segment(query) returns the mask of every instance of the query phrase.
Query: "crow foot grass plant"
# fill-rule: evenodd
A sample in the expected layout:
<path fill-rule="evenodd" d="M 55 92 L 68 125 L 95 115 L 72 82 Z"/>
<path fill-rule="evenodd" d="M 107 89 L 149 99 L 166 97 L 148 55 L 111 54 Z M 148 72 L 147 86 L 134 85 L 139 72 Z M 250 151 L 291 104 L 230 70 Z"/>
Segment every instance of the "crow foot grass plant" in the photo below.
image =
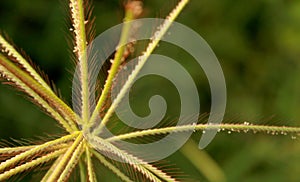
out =
<path fill-rule="evenodd" d="M 73 26 L 74 42 L 74 51 L 79 69 L 79 103 L 78 107 L 81 113 L 76 113 L 56 94 L 45 80 L 25 57 L 16 50 L 4 37 L 0 35 L 0 75 L 3 83 L 11 85 L 28 95 L 34 103 L 41 107 L 43 111 L 56 120 L 65 130 L 67 134 L 52 140 L 43 143 L 23 146 L 5 146 L 0 149 L 0 181 L 5 181 L 11 179 L 15 176 L 42 166 L 47 168 L 43 178 L 34 180 L 49 181 L 68 181 L 71 175 L 80 176 L 80 181 L 101 181 L 96 173 L 95 166 L 101 165 L 110 170 L 123 181 L 177 181 L 184 180 L 179 172 L 172 173 L 172 169 L 164 168 L 160 163 L 147 163 L 142 159 L 115 146 L 114 141 L 138 139 L 140 141 L 147 141 L 149 137 L 155 140 L 172 132 L 177 133 L 191 131 L 197 132 L 218 129 L 218 131 L 253 133 L 262 132 L 275 135 L 279 134 L 296 136 L 300 134 L 300 127 L 256 125 L 247 122 L 241 123 L 227 123 L 215 125 L 198 123 L 192 125 L 172 126 L 166 126 L 136 131 L 130 131 L 106 138 L 97 137 L 103 128 L 111 123 L 117 125 L 120 121 L 111 119 L 116 108 L 139 72 L 171 24 L 181 12 L 189 0 L 181 0 L 167 17 L 165 22 L 155 34 L 156 38 L 150 41 L 146 49 L 139 58 L 137 65 L 123 86 L 118 96 L 109 104 L 108 99 L 116 75 L 128 56 L 131 45 L 122 46 L 118 47 L 112 59 L 112 64 L 100 95 L 95 106 L 90 103 L 90 87 L 89 83 L 90 75 L 88 68 L 87 48 L 93 37 L 93 21 L 91 17 L 91 7 L 83 0 L 70 0 L 69 4 Z M 125 22 L 138 18 L 142 11 L 141 2 L 128 0 L 125 4 Z M 120 41 L 121 46 L 129 37 L 132 27 L 125 25 L 122 30 Z M 225 179 L 221 177 L 216 179 L 204 168 L 199 168 L 210 181 Z M 214 169 L 215 174 L 224 175 L 204 156 L 203 160 Z M 106 154 L 117 156 L 122 162 L 111 160 Z M 193 160 L 189 150 L 183 149 L 183 153 Z M 96 120 L 99 115 L 104 119 L 98 126 Z M 92 133 L 85 134 L 91 127 L 95 127 Z M 187 144 L 194 146 L 191 142 Z"/>

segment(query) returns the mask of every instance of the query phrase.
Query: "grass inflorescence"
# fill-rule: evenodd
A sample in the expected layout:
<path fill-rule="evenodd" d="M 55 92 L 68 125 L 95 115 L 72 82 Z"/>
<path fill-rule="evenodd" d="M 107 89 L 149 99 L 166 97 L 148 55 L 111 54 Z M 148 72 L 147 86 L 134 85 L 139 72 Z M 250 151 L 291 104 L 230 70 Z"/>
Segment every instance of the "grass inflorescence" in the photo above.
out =
<path fill-rule="evenodd" d="M 88 44 L 91 39 L 92 32 L 90 14 L 91 7 L 84 0 L 69 0 L 74 40 L 74 50 L 79 68 L 79 87 L 80 113 L 73 111 L 52 89 L 47 82 L 22 55 L 0 34 L 0 75 L 4 82 L 10 84 L 25 93 L 39 106 L 62 126 L 68 134 L 40 144 L 24 146 L 4 147 L 0 149 L 0 181 L 8 180 L 15 175 L 32 169 L 46 163 L 52 163 L 41 181 L 67 181 L 76 167 L 79 168 L 81 181 L 88 181 L 93 182 L 97 180 L 94 164 L 96 160 L 124 181 L 177 181 L 177 175 L 161 169 L 152 163 L 148 163 L 137 157 L 115 146 L 113 142 L 137 138 L 143 139 L 148 136 L 165 135 L 172 132 L 203 131 L 208 129 L 231 132 L 262 132 L 270 134 L 277 134 L 297 136 L 300 132 L 300 127 L 254 125 L 247 122 L 232 124 L 228 123 L 215 125 L 198 123 L 200 124 L 163 127 L 129 132 L 106 138 L 102 138 L 98 136 L 102 129 L 111 121 L 111 117 L 124 95 L 130 88 L 135 78 L 170 26 L 186 5 L 189 0 L 181 0 L 167 17 L 165 22 L 159 28 L 143 53 L 134 69 L 117 96 L 110 105 L 106 104 L 115 76 L 128 55 L 127 45 L 118 47 L 112 60 L 112 65 L 100 96 L 93 110 L 90 101 L 90 91 L 87 51 Z M 141 13 L 142 6 L 140 1 L 130 1 L 126 1 L 124 22 L 130 21 L 138 17 Z M 119 45 L 123 45 L 129 37 L 131 27 L 124 25 L 119 43 Z M 102 122 L 94 128 L 92 133 L 87 132 L 91 126 L 95 126 L 97 118 L 104 107 L 106 107 Z M 108 153 L 121 159 L 125 164 L 118 163 L 108 158 L 104 153 Z"/>

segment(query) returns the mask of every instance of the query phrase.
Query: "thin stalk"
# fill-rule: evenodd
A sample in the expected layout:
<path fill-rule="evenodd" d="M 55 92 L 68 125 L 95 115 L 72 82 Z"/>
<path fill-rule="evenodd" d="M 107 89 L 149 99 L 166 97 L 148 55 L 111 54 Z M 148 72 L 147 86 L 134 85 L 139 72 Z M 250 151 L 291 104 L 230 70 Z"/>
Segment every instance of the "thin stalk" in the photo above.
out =
<path fill-rule="evenodd" d="M 132 180 L 121 171 L 117 168 L 111 163 L 105 159 L 106 158 L 102 156 L 102 155 L 97 152 L 93 150 L 91 151 L 96 158 L 105 166 L 108 168 L 119 177 L 122 181 L 129 182 L 133 182 L 133 180 Z"/>
<path fill-rule="evenodd" d="M 51 107 L 47 101 L 46 101 L 41 97 L 34 91 L 14 75 L 6 69 L 0 65 L 0 72 L 3 72 L 7 78 L 8 79 L 13 82 L 19 87 L 26 93 L 30 96 L 43 108 L 57 121 L 61 124 L 66 131 L 70 133 L 74 131 L 73 130 L 69 122 L 64 119 L 58 112 Z"/>
<path fill-rule="evenodd" d="M 171 25 L 182 10 L 188 2 L 190 0 L 181 0 L 177 6 L 174 9 L 167 17 L 163 24 L 161 25 L 159 30 L 155 33 L 152 40 L 149 44 L 142 56 L 139 57 L 139 59 L 138 63 L 135 67 L 131 74 L 128 78 L 124 85 L 121 89 L 119 93 L 116 97 L 111 106 L 110 106 L 103 119 L 99 126 L 92 132 L 96 135 L 100 133 L 103 128 L 107 123 L 109 119 L 114 112 L 116 108 L 130 88 L 138 74 L 148 59 L 151 54 L 154 50 Z"/>
<path fill-rule="evenodd" d="M 62 156 L 58 157 L 52 165 L 51 167 L 44 176 L 42 180 L 40 181 L 42 182 L 46 182 L 49 177 L 53 172 L 58 164 L 61 160 L 63 156 L 61 155 Z"/>
<path fill-rule="evenodd" d="M 0 164 L 0 171 L 3 171 L 4 169 L 13 165 L 19 161 L 21 161 L 39 152 L 55 145 L 63 143 L 73 139 L 79 135 L 79 132 L 74 132 L 74 133 L 60 138 L 52 141 L 47 142 L 43 144 L 37 146 L 27 151 L 17 155 L 16 156 L 1 163 Z"/>
<path fill-rule="evenodd" d="M 32 145 L 30 146 L 26 146 L 12 147 L 0 148 L 0 154 L 7 154 L 14 153 L 23 152 L 31 149 L 35 147 L 36 147 L 36 145 Z"/>
<path fill-rule="evenodd" d="M 129 163 L 131 167 L 142 173 L 147 178 L 151 181 L 160 181 L 159 177 L 160 178 L 166 181 L 174 181 L 176 180 L 162 171 L 138 158 L 132 155 L 125 152 L 126 151 L 121 150 L 115 146 L 108 142 L 98 137 L 94 137 L 88 141 L 91 141 L 93 145 L 94 143 L 94 147 L 99 149 L 100 150 L 105 150 L 114 154 L 121 158 L 125 162 Z"/>
<path fill-rule="evenodd" d="M 67 105 L 59 98 L 52 92 L 45 88 L 39 83 L 35 80 L 29 75 L 18 67 L 16 66 L 0 53 L 0 72 L 6 76 L 10 76 L 12 80 L 10 81 L 14 81 L 13 79 L 17 80 L 20 82 L 16 84 L 21 84 L 26 87 L 29 88 L 26 93 L 30 95 L 34 95 L 39 96 L 40 99 L 44 99 L 44 101 L 39 101 L 45 103 L 47 102 L 50 103 L 56 107 L 61 113 L 68 122 L 68 124 L 72 129 L 72 131 L 76 131 L 78 130 L 76 125 L 77 117 L 76 115 L 68 105 Z M 53 111 L 55 110 L 53 109 L 49 109 Z M 57 114 L 57 118 L 59 117 Z"/>
<path fill-rule="evenodd" d="M 88 62 L 87 59 L 87 44 L 86 35 L 85 22 L 88 20 L 85 20 L 84 7 L 83 0 L 70 0 L 71 15 L 72 17 L 75 36 L 75 45 L 74 51 L 78 53 L 77 54 L 78 62 L 80 70 L 80 75 L 81 95 L 81 99 L 82 103 L 81 108 L 81 114 L 82 120 L 86 123 L 89 119 L 89 86 Z"/>
<path fill-rule="evenodd" d="M 9 178 L 14 175 L 22 172 L 40 164 L 45 163 L 52 159 L 57 157 L 64 153 L 67 150 L 65 149 L 62 149 L 55 151 L 51 153 L 26 163 L 14 168 L 7 171 L 1 174 L 0 175 L 0 181 L 3 181 Z"/>
<path fill-rule="evenodd" d="M 50 91 L 51 93 L 52 91 L 52 90 L 49 86 L 41 77 L 29 63 L 24 59 L 22 55 L 17 52 L 14 47 L 5 40 L 1 34 L 0 36 L 0 46 L 2 46 L 4 51 L 5 52 L 6 52 L 8 56 L 12 56 L 32 77 L 33 78 L 38 82 L 44 87 Z"/>
<path fill-rule="evenodd" d="M 82 153 L 83 153 L 85 144 L 82 140 L 81 142 L 77 147 L 74 152 L 73 152 L 71 157 L 64 169 L 57 181 L 60 182 L 66 181 L 74 168 L 78 162 Z"/>
<path fill-rule="evenodd" d="M 79 168 L 80 172 L 79 170 L 80 176 L 80 181 L 86 181 L 87 177 L 86 179 L 86 167 L 84 161 L 85 160 L 81 160 L 78 162 Z"/>
<path fill-rule="evenodd" d="M 87 166 L 88 176 L 89 182 L 95 182 L 97 181 L 96 178 L 93 165 L 92 162 L 92 155 L 90 151 L 89 147 L 86 147 L 86 160 Z"/>
<path fill-rule="evenodd" d="M 128 8 L 130 9 L 126 9 L 125 18 L 125 22 L 122 29 L 120 40 L 118 44 L 118 48 L 115 54 L 114 59 L 112 62 L 112 65 L 109 71 L 109 73 L 108 78 L 107 78 L 102 92 L 96 106 L 91 118 L 89 122 L 89 125 L 93 125 L 95 122 L 99 113 L 99 112 L 108 96 L 109 90 L 110 90 L 115 76 L 121 63 L 125 60 L 123 60 L 123 55 L 126 48 L 126 46 L 125 45 L 128 39 L 130 31 L 130 23 L 125 23 L 131 21 L 134 17 L 134 13 L 133 15 L 132 9 Z"/>
<path fill-rule="evenodd" d="M 52 182 L 57 181 L 57 179 L 61 174 L 66 166 L 66 165 L 70 159 L 71 159 L 72 155 L 78 146 L 79 146 L 83 139 L 83 136 L 81 132 L 77 137 L 73 144 L 71 146 L 66 152 L 59 163 L 57 165 L 55 169 L 52 174 L 51 174 L 47 180 L 47 182 Z"/>
<path fill-rule="evenodd" d="M 265 132 L 271 134 L 281 134 L 285 135 L 290 134 L 300 134 L 300 127 L 277 126 L 253 125 L 248 124 L 250 123 L 245 122 L 245 124 L 219 124 L 221 125 L 213 124 L 206 124 L 188 125 L 176 126 L 161 128 L 150 129 L 146 130 L 133 132 L 119 135 L 111 137 L 106 139 L 106 141 L 110 142 L 134 138 L 148 136 L 148 135 L 152 135 L 167 134 L 173 132 L 181 132 L 201 130 L 210 129 L 214 130 L 218 129 L 220 131 L 227 130 L 230 132 L 243 132 L 247 133 L 249 131 L 253 131 L 254 133 L 259 132 Z"/>
<path fill-rule="evenodd" d="M 208 153 L 204 150 L 199 150 L 198 146 L 194 141 L 190 139 L 185 144 L 180 150 L 184 155 L 208 180 L 208 181 L 213 182 L 225 182 L 226 180 L 225 174 L 221 168 L 214 159 L 212 159 Z"/>

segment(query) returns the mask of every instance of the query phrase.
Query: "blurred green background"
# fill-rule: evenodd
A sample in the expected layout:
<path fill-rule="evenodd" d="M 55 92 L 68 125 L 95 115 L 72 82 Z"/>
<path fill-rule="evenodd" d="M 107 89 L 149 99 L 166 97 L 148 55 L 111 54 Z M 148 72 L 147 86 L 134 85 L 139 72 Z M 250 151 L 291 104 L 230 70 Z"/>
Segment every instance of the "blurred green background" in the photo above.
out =
<path fill-rule="evenodd" d="M 246 120 L 255 123 L 267 125 L 283 125 L 300 126 L 300 93 L 300 5 L 300 1 L 276 0 L 255 0 L 251 1 L 241 0 L 192 0 L 178 18 L 178 22 L 182 23 L 199 33 L 208 43 L 214 51 L 220 62 L 226 79 L 228 95 L 226 117 L 229 122 L 242 122 Z M 74 66 L 70 58 L 71 50 L 69 45 L 71 37 L 68 30 L 70 27 L 66 1 L 30 0 L 0 0 L 0 30 L 7 34 L 16 45 L 24 50 L 31 58 L 54 82 L 61 91 L 64 99 L 70 104 L 72 71 Z M 213 141 L 205 150 L 216 162 L 225 174 L 227 181 L 300 181 L 300 146 L 299 139 L 292 140 L 290 136 L 276 136 L 261 134 L 228 133 L 224 132 L 217 135 Z M 53 120 L 28 101 L 23 95 L 8 86 L 0 85 L 0 137 L 5 140 L 26 138 L 33 139 L 41 136 L 54 135 L 58 132 L 62 132 Z M 97 35 L 112 26 L 122 22 L 123 13 L 121 0 L 101 1 L 94 0 L 94 14 L 96 18 L 96 29 Z M 209 88 L 204 74 L 188 62 L 189 58 L 163 45 L 157 52 L 173 57 L 187 68 L 197 83 L 201 99 L 201 111 L 209 111 Z M 177 2 L 172 0 L 163 1 L 155 0 L 145 0 L 144 5 L 144 17 L 164 18 Z M 168 159 L 188 175 L 194 181 L 209 181 L 182 153 L 177 152 Z M 108 172 L 99 174 L 104 181 L 112 181 Z M 198 142 L 202 132 L 193 135 L 193 140 Z"/>

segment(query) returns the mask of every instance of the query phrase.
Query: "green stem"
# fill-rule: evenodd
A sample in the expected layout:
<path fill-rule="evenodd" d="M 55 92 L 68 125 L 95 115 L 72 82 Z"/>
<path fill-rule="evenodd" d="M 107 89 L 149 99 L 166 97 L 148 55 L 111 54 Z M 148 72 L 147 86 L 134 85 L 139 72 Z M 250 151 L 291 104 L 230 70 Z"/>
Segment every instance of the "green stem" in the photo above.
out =
<path fill-rule="evenodd" d="M 72 154 L 72 155 L 66 166 L 64 167 L 63 171 L 59 177 L 57 181 L 60 182 L 66 181 L 66 180 L 71 173 L 75 166 L 77 165 L 78 161 L 79 160 L 81 155 L 84 150 L 84 148 L 85 142 L 84 144 L 81 140 L 81 142 L 77 147 Z"/>
<path fill-rule="evenodd" d="M 57 165 L 55 169 L 52 174 L 51 174 L 47 180 L 47 181 L 52 182 L 57 181 L 57 179 L 63 172 L 66 166 L 66 165 L 70 160 L 74 152 L 82 142 L 83 138 L 83 136 L 81 132 L 77 137 L 73 144 L 71 146 L 66 152 L 59 163 Z"/>
<path fill-rule="evenodd" d="M 133 13 L 130 8 L 126 11 L 125 18 L 125 22 L 122 29 L 120 41 L 119 42 L 117 51 L 116 51 L 112 65 L 109 71 L 109 74 L 100 97 L 98 101 L 95 109 L 93 113 L 89 122 L 90 126 L 94 124 L 98 116 L 100 110 L 103 105 L 107 97 L 113 82 L 113 80 L 116 74 L 121 63 L 123 58 L 123 54 L 125 50 L 125 45 L 129 36 L 130 30 L 130 23 L 125 23 L 132 20 L 134 16 L 133 17 Z"/>
<path fill-rule="evenodd" d="M 159 178 L 164 180 L 167 181 L 174 181 L 176 180 L 162 171 L 153 166 L 153 165 L 146 163 L 142 160 L 118 148 L 105 140 L 102 139 L 96 136 L 97 137 L 90 138 L 89 140 L 93 146 L 97 149 L 102 150 L 109 152 L 110 152 L 116 155 L 126 162 L 130 164 L 132 168 L 133 168 L 140 172 L 151 181 L 160 181 Z"/>
<path fill-rule="evenodd" d="M 1 174 L 0 175 L 0 181 L 3 181 L 9 178 L 14 175 L 22 172 L 40 164 L 47 162 L 52 159 L 57 157 L 64 153 L 67 150 L 65 149 L 62 149 L 52 152 L 51 153 L 41 157 L 33 160 L 31 161 L 21 165 L 15 168 L 9 170 Z"/>
<path fill-rule="evenodd" d="M 78 121 L 77 116 L 68 105 L 67 105 L 51 91 L 50 91 L 44 87 L 25 72 L 23 71 L 18 67 L 12 63 L 5 57 L 0 53 L 0 72 L 5 75 L 8 75 L 13 77 L 9 79 L 12 79 L 14 78 L 20 81 L 19 84 L 21 83 L 22 84 L 29 88 L 27 94 L 31 95 L 29 96 L 35 95 L 39 97 L 41 102 L 43 102 L 45 105 L 49 103 L 55 106 L 68 122 L 66 125 L 67 128 L 69 124 L 70 125 L 71 131 L 68 132 L 77 131 L 78 131 L 76 124 L 77 119 Z M 55 110 L 50 108 L 52 107 L 48 108 L 45 109 L 51 109 L 49 110 L 54 111 Z M 56 118 L 60 118 L 59 117 L 59 113 Z M 61 120 L 65 120 L 61 118 L 59 119 Z"/>
<path fill-rule="evenodd" d="M 88 176 L 89 182 L 95 182 L 97 181 L 96 178 L 92 162 L 92 158 L 91 160 L 92 157 L 89 147 L 86 147 L 86 160 L 88 172 Z"/>
<path fill-rule="evenodd" d="M 186 143 L 180 150 L 185 157 L 205 176 L 210 182 L 225 182 L 226 180 L 225 175 L 223 171 L 217 163 L 217 162 L 212 159 L 204 150 L 199 150 L 198 146 L 197 145 L 194 141 L 190 139 Z"/>
<path fill-rule="evenodd" d="M 185 132 L 187 131 L 211 129 L 214 130 L 218 129 L 220 131 L 224 130 L 228 130 L 228 132 L 244 132 L 246 133 L 251 130 L 255 133 L 258 132 L 266 132 L 270 134 L 284 134 L 282 135 L 291 134 L 300 134 L 300 127 L 275 126 L 254 125 L 250 125 L 246 121 L 245 124 L 219 124 L 221 125 L 213 124 L 215 125 L 209 124 L 185 125 L 161 128 L 150 129 L 146 130 L 133 132 L 119 135 L 111 137 L 106 139 L 106 141 L 111 142 L 115 141 L 128 139 L 140 137 L 151 135 L 166 134 L 173 132 Z"/>
<path fill-rule="evenodd" d="M 129 182 L 133 182 L 132 180 L 121 171 L 117 168 L 111 163 L 105 159 L 106 158 L 102 156 L 102 155 L 97 152 L 93 150 L 92 151 L 93 155 L 105 166 L 108 168 L 120 178 L 121 178 L 122 181 Z"/>
<path fill-rule="evenodd" d="M 43 144 L 39 145 L 35 147 L 12 158 L 5 161 L 0 164 L 0 171 L 2 171 L 6 168 L 11 166 L 17 163 L 19 162 L 17 161 L 22 161 L 22 160 L 31 156 L 45 149 L 46 149 L 55 145 L 62 144 L 60 143 L 66 142 L 75 138 L 75 137 L 79 135 L 79 132 L 74 132 L 74 133 L 60 138 L 52 141 L 47 142 Z"/>
<path fill-rule="evenodd" d="M 71 0 L 70 3 L 71 10 L 75 35 L 75 42 L 76 44 L 74 50 L 77 54 L 78 62 L 80 70 L 80 74 L 81 96 L 81 116 L 84 124 L 85 123 L 89 120 L 89 76 L 88 71 L 87 50 L 87 45 L 85 25 L 86 20 L 85 19 L 83 0 Z"/>
<path fill-rule="evenodd" d="M 99 126 L 95 129 L 93 133 L 96 135 L 99 134 L 108 121 L 111 116 L 114 112 L 116 108 L 119 104 L 130 88 L 138 74 L 148 59 L 151 54 L 154 50 L 160 41 L 174 21 L 188 2 L 190 0 L 182 0 L 169 15 L 161 26 L 161 27 L 157 32 L 156 31 L 152 40 L 149 44 L 145 52 L 139 58 L 138 64 L 135 67 L 131 74 L 128 78 L 124 85 L 110 107 L 109 108 Z"/>
<path fill-rule="evenodd" d="M 52 92 L 52 90 L 49 86 L 41 77 L 23 57 L 23 56 L 16 51 L 15 48 L 4 39 L 3 36 L 0 35 L 0 44 L 4 49 L 4 51 L 9 55 L 7 56 L 11 56 L 15 58 L 16 62 L 18 62 L 32 77 L 44 87 L 50 91 Z"/>

